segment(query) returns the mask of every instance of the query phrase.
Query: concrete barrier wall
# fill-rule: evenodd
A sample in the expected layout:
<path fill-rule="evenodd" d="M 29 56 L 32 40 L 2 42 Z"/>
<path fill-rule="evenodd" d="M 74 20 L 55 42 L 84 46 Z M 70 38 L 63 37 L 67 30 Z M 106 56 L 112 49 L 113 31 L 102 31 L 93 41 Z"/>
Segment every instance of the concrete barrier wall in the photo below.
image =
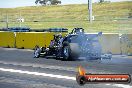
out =
<path fill-rule="evenodd" d="M 46 45 L 46 47 L 48 47 L 50 43 L 50 42 L 53 38 L 53 35 L 57 33 L 51 32 L 17 32 L 16 34 L 16 38 L 15 35 L 13 32 L 0 32 L 0 46 L 3 47 L 15 47 L 16 45 L 16 48 L 27 48 L 32 49 L 37 45 L 39 45 L 41 47 Z M 108 33 L 110 34 L 105 34 L 105 33 L 99 38 L 100 40 L 100 42 L 102 46 L 102 49 L 103 53 L 111 52 L 113 54 L 132 54 L 132 34 L 121 34 L 123 35 Z M 62 32 L 63 36 L 67 34 Z"/>
<path fill-rule="evenodd" d="M 43 46 L 44 46 L 48 47 L 50 43 L 51 40 L 53 40 L 53 37 L 54 33 L 38 33 L 40 34 L 36 34 L 36 45 L 38 45 L 42 47 Z"/>
<path fill-rule="evenodd" d="M 14 47 L 14 45 L 15 37 L 13 32 L 0 32 L 0 46 L 3 47 Z"/>
<path fill-rule="evenodd" d="M 132 34 L 128 34 L 128 40 L 129 38 L 128 47 L 128 55 L 132 55 Z"/>
<path fill-rule="evenodd" d="M 37 45 L 40 47 L 46 46 L 47 48 L 49 46 L 50 42 L 53 38 L 53 35 L 57 33 L 49 32 L 18 32 L 20 33 L 16 33 L 16 48 L 27 48 L 32 49 Z M 62 33 L 63 37 L 66 33 Z"/>
<path fill-rule="evenodd" d="M 132 34 L 123 34 L 121 35 L 120 36 L 121 46 L 121 50 L 122 54 L 132 55 Z"/>
<path fill-rule="evenodd" d="M 100 37 L 100 41 L 102 48 L 102 52 L 104 53 L 111 52 L 113 54 L 121 54 L 121 52 L 120 47 L 121 49 L 120 43 L 119 34 L 104 34 Z"/>
<path fill-rule="evenodd" d="M 16 48 L 27 48 L 31 49 L 35 46 L 35 42 L 36 38 L 35 37 L 35 33 L 28 33 L 18 32 L 20 33 L 16 33 Z"/>

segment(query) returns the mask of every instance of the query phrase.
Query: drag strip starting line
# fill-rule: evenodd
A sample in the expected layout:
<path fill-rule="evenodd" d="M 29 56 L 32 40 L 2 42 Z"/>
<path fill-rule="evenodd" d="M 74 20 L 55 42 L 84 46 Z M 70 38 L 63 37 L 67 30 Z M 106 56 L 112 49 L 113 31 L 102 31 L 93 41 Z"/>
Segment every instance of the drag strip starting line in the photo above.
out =
<path fill-rule="evenodd" d="M 77 79 L 74 77 L 66 76 L 51 74 L 43 73 L 35 72 L 25 71 L 21 70 L 9 69 L 4 68 L 0 68 L 0 71 L 9 72 L 16 73 L 25 74 L 32 75 L 41 76 L 54 78 L 63 79 L 71 80 L 75 81 Z M 132 88 L 132 86 L 128 85 L 120 84 L 105 84 L 105 85 L 118 87 L 123 88 Z"/>

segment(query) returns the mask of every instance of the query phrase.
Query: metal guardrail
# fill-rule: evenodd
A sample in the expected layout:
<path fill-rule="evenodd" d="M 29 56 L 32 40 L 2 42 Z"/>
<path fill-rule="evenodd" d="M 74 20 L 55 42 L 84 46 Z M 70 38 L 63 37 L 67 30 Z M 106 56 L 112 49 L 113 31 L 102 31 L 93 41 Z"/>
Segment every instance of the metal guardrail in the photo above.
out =
<path fill-rule="evenodd" d="M 0 31 L 4 31 L 17 32 L 68 32 L 68 29 L 64 28 L 56 28 L 42 29 L 33 29 L 22 27 L 14 27 L 10 28 L 6 29 L 8 28 L 4 28 L 0 29 Z"/>

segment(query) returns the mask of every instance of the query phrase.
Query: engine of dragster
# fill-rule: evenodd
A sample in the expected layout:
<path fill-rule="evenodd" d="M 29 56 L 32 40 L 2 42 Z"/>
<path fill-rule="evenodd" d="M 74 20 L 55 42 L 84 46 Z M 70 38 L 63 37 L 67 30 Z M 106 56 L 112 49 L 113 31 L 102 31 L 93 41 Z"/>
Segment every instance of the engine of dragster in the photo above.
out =
<path fill-rule="evenodd" d="M 63 39 L 62 35 L 58 34 L 56 36 L 55 34 L 53 40 L 51 40 L 49 47 L 44 50 L 45 53 L 46 51 L 46 55 L 50 55 L 59 56 L 61 55 L 62 43 Z M 43 51 L 43 50 L 42 49 L 42 51 Z"/>

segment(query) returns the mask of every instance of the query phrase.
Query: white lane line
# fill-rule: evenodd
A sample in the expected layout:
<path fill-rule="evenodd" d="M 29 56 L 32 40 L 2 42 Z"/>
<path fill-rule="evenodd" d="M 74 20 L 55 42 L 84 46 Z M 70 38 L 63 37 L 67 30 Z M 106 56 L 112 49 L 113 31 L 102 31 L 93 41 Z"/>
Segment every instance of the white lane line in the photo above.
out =
<path fill-rule="evenodd" d="M 104 84 L 108 86 L 109 86 L 109 85 L 121 88 L 132 88 L 132 86 L 123 84 Z"/>
<path fill-rule="evenodd" d="M 35 72 L 24 71 L 20 70 L 10 69 L 0 68 L 0 71 L 8 72 L 17 73 L 26 74 L 40 76 L 49 77 L 61 79 L 65 79 L 72 80 L 76 80 L 76 78 L 74 77 L 65 76 L 52 74 L 43 73 Z"/>
<path fill-rule="evenodd" d="M 113 86 L 125 88 L 132 88 L 132 86 L 128 85 L 120 84 L 113 84 Z"/>
<path fill-rule="evenodd" d="M 20 63 L 16 62 L 12 62 L 0 61 L 0 64 L 11 65 L 9 64 L 17 66 L 19 65 L 20 66 L 24 66 L 24 67 L 28 66 L 37 67 L 45 68 L 48 69 L 46 68 L 50 69 L 61 70 L 71 71 L 76 72 L 76 69 L 72 67 L 68 67 L 54 66 L 48 65 L 42 64 L 44 65 L 39 64 L 27 63 L 22 63 L 18 62 Z"/>
<path fill-rule="evenodd" d="M 20 70 L 10 69 L 0 68 L 0 71 L 9 72 L 15 73 L 26 74 L 40 76 L 49 77 L 54 78 L 63 79 L 74 80 L 75 82 L 76 78 L 75 77 L 65 76 L 52 74 L 43 73 L 35 72 L 24 71 Z M 128 85 L 120 84 L 104 84 L 108 86 L 113 86 L 121 88 L 132 88 L 132 86 Z"/>

